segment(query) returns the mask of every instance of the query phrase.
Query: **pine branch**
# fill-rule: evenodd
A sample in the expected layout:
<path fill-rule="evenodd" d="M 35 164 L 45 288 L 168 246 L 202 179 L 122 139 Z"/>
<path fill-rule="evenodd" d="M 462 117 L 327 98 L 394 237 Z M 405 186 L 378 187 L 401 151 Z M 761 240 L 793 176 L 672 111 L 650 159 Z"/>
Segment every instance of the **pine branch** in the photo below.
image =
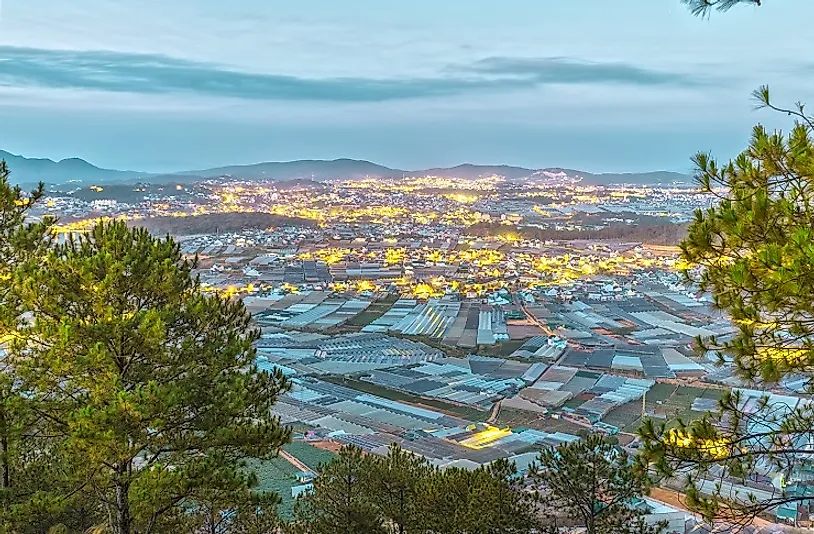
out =
<path fill-rule="evenodd" d="M 724 12 L 740 4 L 749 4 L 761 6 L 763 0 L 680 0 L 689 8 L 693 15 L 703 17 L 707 16 L 714 10 Z"/>

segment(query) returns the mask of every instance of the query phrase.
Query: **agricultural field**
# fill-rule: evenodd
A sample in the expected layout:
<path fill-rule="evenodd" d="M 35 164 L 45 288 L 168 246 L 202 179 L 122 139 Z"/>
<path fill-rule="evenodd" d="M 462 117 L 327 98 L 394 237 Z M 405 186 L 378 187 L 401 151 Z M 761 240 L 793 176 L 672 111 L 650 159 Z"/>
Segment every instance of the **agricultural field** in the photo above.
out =
<path fill-rule="evenodd" d="M 330 462 L 337 455 L 324 449 L 318 448 L 308 443 L 300 441 L 295 441 L 285 446 L 284 450 L 299 460 L 311 469 L 318 472 L 319 468 L 326 463 Z"/>
<path fill-rule="evenodd" d="M 386 313 L 398 299 L 398 295 L 389 294 L 384 298 L 373 302 L 366 310 L 353 317 L 346 322 L 344 326 L 353 327 L 363 327 L 368 325 Z"/>
<path fill-rule="evenodd" d="M 278 494 L 282 501 L 278 509 L 279 514 L 284 518 L 290 518 L 293 512 L 294 500 L 291 495 L 291 488 L 298 484 L 296 477 L 297 469 L 290 463 L 282 457 L 278 457 L 267 460 L 255 460 L 248 462 L 247 468 L 255 472 L 258 478 L 258 485 L 257 490 L 264 492 L 272 491 Z"/>
<path fill-rule="evenodd" d="M 563 404 L 563 407 L 573 409 L 577 408 L 586 402 L 589 399 L 583 395 L 579 395 L 570 399 Z"/>
<path fill-rule="evenodd" d="M 479 345 L 476 351 L 478 355 L 496 357 L 501 357 L 506 358 L 518 349 L 525 343 L 526 339 L 514 339 L 512 340 L 500 341 L 494 345 Z"/>
<path fill-rule="evenodd" d="M 589 429 L 564 419 L 555 419 L 547 415 L 523 410 L 502 408 L 495 424 L 497 426 L 509 426 L 513 428 L 529 428 L 552 433 L 557 432 L 561 432 L 575 435 L 589 431 Z"/>
<path fill-rule="evenodd" d="M 699 412 L 694 412 L 690 409 L 693 402 L 696 398 L 720 399 L 723 392 L 721 390 L 683 386 L 677 386 L 673 384 L 657 383 L 646 395 L 646 408 L 649 413 L 654 413 L 671 422 L 676 422 L 680 419 L 686 422 L 700 418 L 703 414 Z M 634 401 L 613 409 L 603 420 L 603 422 L 619 427 L 621 431 L 632 433 L 642 424 L 641 415 L 642 405 L 641 401 Z"/>
<path fill-rule="evenodd" d="M 466 406 L 461 406 L 440 400 L 424 398 L 405 392 L 390 389 L 359 380 L 335 376 L 323 376 L 323 380 L 354 389 L 361 392 L 367 393 L 391 400 L 424 407 L 475 422 L 485 421 L 489 417 L 489 412 Z"/>
<path fill-rule="evenodd" d="M 291 495 L 291 488 L 299 483 L 295 477 L 299 470 L 284 458 L 277 457 L 269 460 L 253 460 L 248 463 L 247 468 L 255 472 L 258 478 L 258 485 L 257 490 L 265 492 L 270 491 L 276 492 L 283 500 L 278 509 L 280 515 L 284 518 L 290 518 L 293 512 L 294 500 Z M 283 449 L 313 470 L 317 470 L 319 466 L 331 460 L 335 455 L 328 451 L 317 448 L 305 442 L 293 442 L 283 447 Z"/>

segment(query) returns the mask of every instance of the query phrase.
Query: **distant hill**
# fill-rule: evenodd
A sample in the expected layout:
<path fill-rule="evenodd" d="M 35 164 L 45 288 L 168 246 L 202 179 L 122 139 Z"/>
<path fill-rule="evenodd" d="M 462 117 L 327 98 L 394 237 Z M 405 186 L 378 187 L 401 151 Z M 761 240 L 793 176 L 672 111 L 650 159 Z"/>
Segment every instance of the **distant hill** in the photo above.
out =
<path fill-rule="evenodd" d="M 86 182 L 94 182 L 107 183 L 112 182 L 139 181 L 151 175 L 147 173 L 103 169 L 95 166 L 82 159 L 72 158 L 57 161 L 46 159 L 27 158 L 0 150 L 0 160 L 7 161 L 11 173 L 11 178 L 14 183 L 25 184 L 35 184 L 41 181 L 47 183 L 65 183 L 75 180 Z"/>
<path fill-rule="evenodd" d="M 405 176 L 443 176 L 469 180 L 498 175 L 513 181 L 542 176 L 546 173 L 555 174 L 564 174 L 570 177 L 581 177 L 586 184 L 599 185 L 625 183 L 630 184 L 654 184 L 691 183 L 692 177 L 685 174 L 666 171 L 659 171 L 640 173 L 590 173 L 578 170 L 557 168 L 535 169 L 506 165 L 479 165 L 467 163 L 452 167 L 415 170 L 394 169 L 363 160 L 339 159 L 335 160 L 302 160 L 287 162 L 271 162 L 248 165 L 230 166 L 204 170 L 188 171 L 182 174 L 211 178 L 223 176 L 231 176 L 242 179 L 273 180 L 283 181 L 300 180 L 320 181 L 346 178 L 350 179 L 369 178 L 397 178 Z"/>
<path fill-rule="evenodd" d="M 243 179 L 274 180 L 285 181 L 299 179 L 310 179 L 316 181 L 344 178 L 355 179 L 367 177 L 401 177 L 406 171 L 392 169 L 365 160 L 338 159 L 336 160 L 302 160 L 287 162 L 269 162 L 247 165 L 240 165 L 221 167 L 210 169 L 184 172 L 183 174 L 199 175 L 208 178 L 223 176 L 232 176 Z"/>
<path fill-rule="evenodd" d="M 505 165 L 479 165 L 467 163 L 447 168 L 434 168 L 419 170 L 405 170 L 391 168 L 364 160 L 343 159 L 331 160 L 302 160 L 286 162 L 271 162 L 168 173 L 155 174 L 99 168 L 81 159 L 74 158 L 57 161 L 46 159 L 32 159 L 0 151 L 0 158 L 8 162 L 14 183 L 33 184 L 42 181 L 49 184 L 65 184 L 78 180 L 82 185 L 147 182 L 156 184 L 191 183 L 223 176 L 246 180 L 268 180 L 286 182 L 318 182 L 335 179 L 392 178 L 433 175 L 472 180 L 477 178 L 498 175 L 511 180 L 544 180 L 554 176 L 582 177 L 584 183 L 598 185 L 623 183 L 634 184 L 669 184 L 676 183 L 691 184 L 692 178 L 688 175 L 664 171 L 641 173 L 589 173 L 577 170 L 557 168 L 534 169 Z"/>
<path fill-rule="evenodd" d="M 414 171 L 409 171 L 404 174 L 411 176 L 446 176 L 464 179 L 474 179 L 496 175 L 505 177 L 509 179 L 517 179 L 529 177 L 537 171 L 525 168 L 506 165 L 478 165 L 466 163 L 454 167 L 446 168 L 436 168 Z"/>
<path fill-rule="evenodd" d="M 540 171 L 555 173 L 561 172 L 571 176 L 579 176 L 583 178 L 583 183 L 594 185 L 617 184 L 636 184 L 640 185 L 663 184 L 693 184 L 693 178 L 691 175 L 668 171 L 655 171 L 640 173 L 591 173 L 570 169 L 551 168 Z"/>

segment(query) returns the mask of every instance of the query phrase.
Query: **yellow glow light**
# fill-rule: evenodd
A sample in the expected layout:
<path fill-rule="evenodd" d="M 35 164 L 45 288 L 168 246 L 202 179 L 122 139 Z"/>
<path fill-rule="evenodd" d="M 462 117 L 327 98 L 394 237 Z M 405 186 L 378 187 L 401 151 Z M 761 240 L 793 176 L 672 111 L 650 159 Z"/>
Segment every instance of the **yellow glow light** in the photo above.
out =
<path fill-rule="evenodd" d="M 466 439 L 460 442 L 460 444 L 468 448 L 475 449 L 482 449 L 491 445 L 491 443 L 511 434 L 511 430 L 509 427 L 503 428 L 499 428 L 491 426 L 487 426 L 485 429 Z"/>

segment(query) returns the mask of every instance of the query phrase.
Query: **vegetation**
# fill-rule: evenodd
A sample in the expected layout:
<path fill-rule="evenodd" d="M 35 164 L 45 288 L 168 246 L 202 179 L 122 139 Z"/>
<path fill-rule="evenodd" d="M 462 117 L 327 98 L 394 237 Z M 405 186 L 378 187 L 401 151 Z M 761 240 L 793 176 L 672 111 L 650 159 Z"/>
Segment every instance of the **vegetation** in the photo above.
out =
<path fill-rule="evenodd" d="M 293 487 L 299 484 L 297 477 L 298 469 L 285 458 L 279 456 L 262 460 L 250 460 L 246 462 L 246 470 L 254 474 L 257 478 L 257 485 L 254 489 L 260 493 L 267 493 L 279 496 L 279 503 L 276 508 L 276 512 L 282 520 L 290 520 L 293 514 L 294 502 L 291 491 Z"/>
<path fill-rule="evenodd" d="M 72 469 L 72 461 L 53 457 L 51 444 L 43 439 L 35 424 L 38 418 L 27 399 L 20 393 L 17 377 L 7 358 L 3 358 L 0 368 L 0 530 L 7 529 L 9 525 L 25 525 L 21 532 L 37 530 L 39 526 L 34 518 L 28 518 L 25 511 L 39 491 L 54 487 L 47 479 L 50 473 Z M 28 211 L 43 196 L 43 185 L 28 193 L 9 183 L 9 169 L 4 161 L 0 161 L 0 343 L 7 344 L 20 316 L 26 311 L 19 298 L 11 289 L 11 282 L 17 265 L 43 253 L 50 244 L 47 231 L 53 221 L 48 219 L 38 222 L 26 221 Z M 52 517 L 64 519 L 70 524 L 82 527 L 88 525 L 84 519 L 84 502 L 77 496 L 73 501 L 78 512 L 71 518 L 62 517 L 58 510 L 53 510 Z"/>
<path fill-rule="evenodd" d="M 422 458 L 400 449 L 394 444 L 386 457 L 364 454 L 359 448 L 344 447 L 336 459 L 327 465 L 314 483 L 313 489 L 298 501 L 292 532 L 307 534 L 337 533 L 356 534 L 380 533 L 397 534 L 429 534 L 434 533 L 469 534 L 530 533 L 537 522 L 530 492 L 521 491 L 514 481 L 516 473 L 514 466 L 503 460 L 471 471 L 459 468 L 437 469 Z"/>
<path fill-rule="evenodd" d="M 197 280 L 189 276 L 193 265 L 183 259 L 174 241 L 153 239 L 146 231 L 115 222 L 96 226 L 88 236 L 43 248 L 40 254 L 18 252 L 3 282 L 5 322 L 12 334 L 7 341 L 7 404 L 14 416 L 6 418 L 8 467 L 3 502 L 3 517 L 10 531 L 42 531 L 57 525 L 75 531 L 100 523 L 115 534 L 189 529 L 213 515 L 213 506 L 273 506 L 273 499 L 259 500 L 251 491 L 255 477 L 241 468 L 246 457 L 269 457 L 289 438 L 289 432 L 270 416 L 270 407 L 287 384 L 282 375 L 259 372 L 254 365 L 253 342 L 257 336 L 241 303 L 199 293 Z M 38 228 L 23 225 L 18 221 L 5 244 L 14 252 Z M 3 207 L 19 211 L 20 200 Z M 11 439 L 19 436 L 22 447 L 14 447 Z"/>
<path fill-rule="evenodd" d="M 136 220 L 130 223 L 134 226 L 144 227 L 154 235 L 167 235 L 180 236 L 204 234 L 238 232 L 249 229 L 263 229 L 279 226 L 314 227 L 314 222 L 310 220 L 258 212 L 256 213 L 221 213 L 182 217 L 167 216 Z"/>
<path fill-rule="evenodd" d="M 707 15 L 713 10 L 726 11 L 738 5 L 753 5 L 760 6 L 763 0 L 681 0 L 682 3 L 688 6 L 692 13 L 696 15 Z"/>
<path fill-rule="evenodd" d="M 576 520 L 588 534 L 603 533 L 634 534 L 657 533 L 662 529 L 661 525 L 650 526 L 645 523 L 643 510 L 632 505 L 645 491 L 644 478 L 634 471 L 634 462 L 624 451 L 598 435 L 590 435 L 581 441 L 541 451 L 538 464 L 529 476 L 531 480 L 542 493 L 541 503 L 552 526 L 556 527 L 558 519 L 567 523 Z"/>
<path fill-rule="evenodd" d="M 260 460 L 251 460 L 247 462 L 246 469 L 257 477 L 256 491 L 278 495 L 280 501 L 276 508 L 278 514 L 283 521 L 292 520 L 295 500 L 291 491 L 293 487 L 301 484 L 297 477 L 300 470 L 282 456 L 272 458 Z M 337 457 L 335 453 L 317 448 L 307 443 L 300 441 L 293 441 L 282 448 L 317 474 L 321 467 Z"/>
<path fill-rule="evenodd" d="M 699 388 L 662 383 L 658 383 L 646 393 L 646 408 L 649 413 L 667 421 L 667 426 L 676 425 L 678 420 L 688 421 L 700 418 L 703 413 L 692 411 L 691 407 L 696 398 L 701 398 L 719 400 L 724 394 L 724 390 Z M 642 405 L 641 400 L 636 400 L 613 409 L 604 417 L 602 421 L 618 427 L 623 431 L 634 432 L 642 425 L 641 412 Z"/>
<path fill-rule="evenodd" d="M 721 195 L 721 204 L 697 214 L 683 247 L 684 260 L 700 268 L 687 271 L 688 278 L 713 295 L 717 307 L 727 311 L 738 328 L 738 334 L 729 340 L 707 339 L 698 341 L 700 346 L 732 361 L 742 378 L 770 385 L 790 375 L 808 377 L 810 389 L 814 383 L 814 304 L 814 250 L 812 243 L 814 152 L 811 135 L 814 122 L 802 105 L 786 110 L 772 105 L 767 87 L 754 93 L 760 105 L 795 116 L 796 124 L 788 135 L 767 132 L 762 126 L 755 127 L 749 148 L 731 162 L 722 165 L 703 153 L 695 157 L 700 184 L 707 191 Z M 644 460 L 651 463 L 659 475 L 673 477 L 683 474 L 690 505 L 709 516 L 743 521 L 783 504 L 806 502 L 811 496 L 790 483 L 767 498 L 759 498 L 751 491 L 729 492 L 719 481 L 746 484 L 755 473 L 783 473 L 785 481 L 792 481 L 796 470 L 808 467 L 807 443 L 814 420 L 814 410 L 808 405 L 793 409 L 765 398 L 754 407 L 746 407 L 739 393 L 724 394 L 719 413 L 672 429 L 650 423 L 641 430 L 646 445 Z M 714 488 L 710 496 L 700 491 L 703 485 Z"/>
<path fill-rule="evenodd" d="M 382 517 L 372 500 L 369 488 L 371 481 L 371 466 L 359 448 L 346 447 L 342 449 L 336 459 L 325 466 L 320 477 L 314 482 L 313 491 L 297 502 L 293 531 L 310 534 L 360 534 L 385 532 Z"/>
<path fill-rule="evenodd" d="M 493 345 L 479 345 L 476 350 L 476 354 L 486 356 L 508 358 L 517 350 L 524 345 L 528 338 L 516 339 L 500 341 Z"/>
<path fill-rule="evenodd" d="M 439 470 L 422 458 L 393 445 L 385 457 L 364 454 L 360 449 L 349 446 L 343 448 L 336 459 L 326 465 L 310 491 L 298 499 L 292 532 L 306 534 L 335 533 L 438 534 L 480 534 L 554 532 L 561 526 L 580 526 L 590 533 L 629 533 L 656 534 L 663 526 L 644 523 L 645 508 L 636 505 L 645 489 L 642 477 L 635 472 L 633 460 L 607 439 L 594 436 L 583 441 L 542 452 L 539 457 L 540 465 L 533 467 L 527 480 L 518 476 L 515 466 L 506 461 L 498 461 L 471 471 L 454 467 Z"/>
<path fill-rule="evenodd" d="M 336 453 L 320 448 L 316 447 L 306 442 L 300 441 L 294 441 L 283 447 L 285 451 L 289 453 L 303 463 L 310 469 L 316 471 L 323 465 L 328 463 L 336 457 Z"/>

